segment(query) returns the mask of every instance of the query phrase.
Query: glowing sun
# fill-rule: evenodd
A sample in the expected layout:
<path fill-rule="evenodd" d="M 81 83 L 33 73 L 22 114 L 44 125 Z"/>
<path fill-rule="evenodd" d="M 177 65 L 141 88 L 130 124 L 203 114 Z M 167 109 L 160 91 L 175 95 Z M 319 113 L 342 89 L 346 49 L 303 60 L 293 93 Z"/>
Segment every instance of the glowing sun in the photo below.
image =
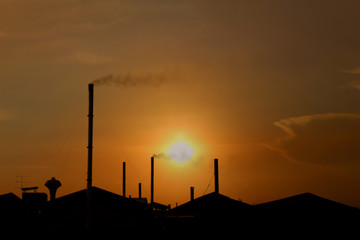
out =
<path fill-rule="evenodd" d="M 194 152 L 193 148 L 188 144 L 184 142 L 175 142 L 168 150 L 168 155 L 169 155 L 171 159 L 175 160 L 177 162 L 185 162 L 189 160 L 193 156 Z"/>

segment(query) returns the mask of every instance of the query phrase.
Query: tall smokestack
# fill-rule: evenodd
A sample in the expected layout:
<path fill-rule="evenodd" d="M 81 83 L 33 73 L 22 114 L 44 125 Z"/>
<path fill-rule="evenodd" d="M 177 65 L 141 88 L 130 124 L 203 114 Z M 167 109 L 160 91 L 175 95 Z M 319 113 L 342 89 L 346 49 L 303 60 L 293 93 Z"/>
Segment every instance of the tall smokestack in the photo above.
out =
<path fill-rule="evenodd" d="M 89 92 L 89 105 L 88 124 L 88 147 L 87 145 L 88 151 L 88 162 L 87 181 L 87 190 L 90 190 L 92 186 L 92 159 L 93 139 L 93 100 L 94 90 L 94 86 L 93 84 L 89 84 L 88 86 Z"/>
<path fill-rule="evenodd" d="M 126 197 L 126 162 L 123 162 L 123 196 Z"/>
<path fill-rule="evenodd" d="M 151 203 L 155 202 L 154 201 L 154 157 L 151 157 Z"/>
<path fill-rule="evenodd" d="M 138 198 L 141 199 L 142 198 L 141 193 L 142 189 L 141 191 L 141 183 L 139 183 L 138 186 L 139 192 L 139 194 Z"/>
<path fill-rule="evenodd" d="M 214 159 L 214 173 L 215 177 L 214 175 L 215 179 L 215 193 L 217 193 L 218 195 L 219 191 L 219 185 L 218 170 L 218 159 Z"/>
<path fill-rule="evenodd" d="M 190 187 L 190 200 L 193 201 L 194 199 L 194 187 Z"/>
<path fill-rule="evenodd" d="M 88 156 L 87 187 L 87 228 L 90 229 L 92 225 L 92 198 L 91 194 L 92 182 L 92 161 L 93 139 L 93 103 L 94 87 L 93 83 L 88 85 L 89 95 L 89 104 L 88 125 Z"/>

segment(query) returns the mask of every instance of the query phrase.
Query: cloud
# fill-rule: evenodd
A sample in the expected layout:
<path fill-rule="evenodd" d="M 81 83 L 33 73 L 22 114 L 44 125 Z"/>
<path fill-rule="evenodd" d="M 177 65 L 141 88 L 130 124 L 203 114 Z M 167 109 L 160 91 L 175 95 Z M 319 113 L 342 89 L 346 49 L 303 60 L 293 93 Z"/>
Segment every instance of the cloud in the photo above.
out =
<path fill-rule="evenodd" d="M 353 69 L 348 70 L 344 70 L 343 72 L 351 74 L 360 74 L 360 66 L 358 67 L 357 67 Z"/>
<path fill-rule="evenodd" d="M 278 152 L 286 158 L 297 162 L 321 165 L 337 164 L 355 162 L 360 161 L 360 149 L 359 145 L 360 139 L 360 114 L 336 113 L 327 113 L 325 114 L 317 114 L 288 118 L 277 121 L 274 124 L 285 132 L 285 136 L 275 139 L 275 143 L 266 145 L 269 148 Z"/>
<path fill-rule="evenodd" d="M 353 81 L 349 83 L 348 86 L 352 87 L 353 88 L 357 88 L 355 89 L 360 90 L 360 81 Z"/>
<path fill-rule="evenodd" d="M 360 90 L 360 80 L 354 80 L 350 82 L 345 86 L 344 87 L 356 88 L 354 89 Z M 360 74 L 360 66 L 349 70 L 343 70 L 344 73 L 351 74 Z"/>

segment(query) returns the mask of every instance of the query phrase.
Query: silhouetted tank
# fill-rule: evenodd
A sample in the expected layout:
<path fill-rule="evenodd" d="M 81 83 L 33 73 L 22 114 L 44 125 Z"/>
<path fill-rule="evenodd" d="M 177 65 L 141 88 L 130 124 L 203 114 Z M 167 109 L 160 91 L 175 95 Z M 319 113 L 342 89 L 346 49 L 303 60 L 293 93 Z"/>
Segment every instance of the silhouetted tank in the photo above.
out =
<path fill-rule="evenodd" d="M 55 198 L 56 192 L 57 190 L 61 185 L 60 181 L 57 180 L 53 177 L 45 183 L 45 186 L 49 189 L 50 195 L 50 201 L 54 200 Z"/>

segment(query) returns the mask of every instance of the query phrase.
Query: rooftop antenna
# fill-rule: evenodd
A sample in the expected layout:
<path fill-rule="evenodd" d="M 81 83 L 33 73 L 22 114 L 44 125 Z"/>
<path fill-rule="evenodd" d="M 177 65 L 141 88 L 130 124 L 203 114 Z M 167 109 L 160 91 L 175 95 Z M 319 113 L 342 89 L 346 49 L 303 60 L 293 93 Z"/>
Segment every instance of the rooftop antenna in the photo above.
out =
<path fill-rule="evenodd" d="M 24 187 L 24 183 L 32 183 L 29 181 L 24 181 L 24 178 L 27 178 L 31 176 L 22 176 L 16 175 L 16 184 L 20 183 L 20 187 L 14 187 L 17 188 L 22 188 Z"/>

